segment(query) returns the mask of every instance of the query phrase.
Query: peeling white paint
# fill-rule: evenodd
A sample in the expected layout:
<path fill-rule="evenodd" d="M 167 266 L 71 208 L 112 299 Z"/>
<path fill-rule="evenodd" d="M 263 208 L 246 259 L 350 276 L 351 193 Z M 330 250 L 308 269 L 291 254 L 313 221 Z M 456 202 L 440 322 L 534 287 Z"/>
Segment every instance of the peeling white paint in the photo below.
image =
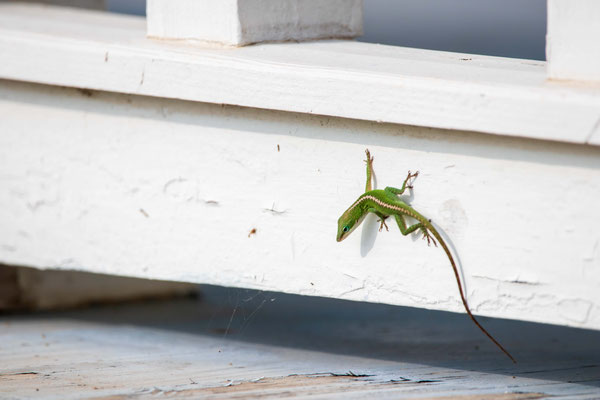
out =
<path fill-rule="evenodd" d="M 457 131 L 448 132 L 404 126 L 96 92 L 84 93 L 68 89 L 2 81 L 0 87 L 0 185 L 7 189 L 0 192 L 0 262 L 47 267 L 72 268 L 130 276 L 218 284 L 462 312 L 451 267 L 440 248 L 428 247 L 417 235 L 403 237 L 392 224 L 389 232 L 380 232 L 373 217 L 343 243 L 335 242 L 336 220 L 364 189 L 364 149 L 368 146 L 374 155 L 379 187 L 399 185 L 408 169 L 422 171 L 408 200 L 445 232 L 460 258 L 471 307 L 479 314 L 600 329 L 600 257 L 596 256 L 600 234 L 590 221 L 600 220 L 600 148 L 497 137 Z M 29 205 L 42 200 L 46 203 L 32 210 Z"/>
<path fill-rule="evenodd" d="M 580 325 L 585 325 L 588 319 L 593 306 L 594 306 L 592 302 L 586 300 L 576 299 L 563 299 L 558 302 L 558 308 L 559 312 L 564 318 L 574 322 Z"/>

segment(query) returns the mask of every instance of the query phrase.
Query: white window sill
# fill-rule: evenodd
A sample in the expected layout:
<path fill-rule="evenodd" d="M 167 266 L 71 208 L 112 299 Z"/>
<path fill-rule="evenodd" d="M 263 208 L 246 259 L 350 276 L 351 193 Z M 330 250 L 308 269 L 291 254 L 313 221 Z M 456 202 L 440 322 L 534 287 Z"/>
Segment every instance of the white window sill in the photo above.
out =
<path fill-rule="evenodd" d="M 348 41 L 327 41 L 267 44 L 233 49 L 208 48 L 196 43 L 154 41 L 145 37 L 145 18 L 82 10 L 43 6 L 1 4 L 0 9 L 0 78 L 142 95 L 324 115 L 383 122 L 395 123 L 578 143 L 600 145 L 600 88 L 579 83 L 547 82 L 545 62 L 470 55 L 386 46 Z"/>

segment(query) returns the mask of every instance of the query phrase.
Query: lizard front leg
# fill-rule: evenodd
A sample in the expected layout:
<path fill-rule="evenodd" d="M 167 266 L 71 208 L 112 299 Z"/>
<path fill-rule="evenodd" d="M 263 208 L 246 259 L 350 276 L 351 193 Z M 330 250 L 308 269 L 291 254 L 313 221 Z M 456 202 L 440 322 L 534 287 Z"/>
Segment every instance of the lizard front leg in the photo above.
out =
<path fill-rule="evenodd" d="M 369 151 L 367 148 L 365 151 L 367 159 L 365 161 L 367 165 L 366 170 L 367 177 L 366 184 L 365 192 L 371 191 L 372 189 L 372 182 L 374 173 L 373 172 L 373 168 L 372 164 L 373 164 L 374 157 L 371 156 Z"/>
<path fill-rule="evenodd" d="M 376 222 L 380 222 L 379 232 L 381 232 L 383 228 L 384 226 L 387 232 L 388 231 L 389 233 L 389 229 L 385 221 L 385 220 L 388 216 L 377 212 L 375 213 L 379 218 L 380 219 Z"/>
<path fill-rule="evenodd" d="M 381 232 L 384 227 L 385 227 L 387 232 L 389 229 L 385 221 L 389 216 L 382 213 L 375 208 L 370 208 L 366 211 L 373 213 L 379 217 L 379 220 L 376 222 L 380 222 L 379 232 Z"/>
<path fill-rule="evenodd" d="M 396 195 L 400 195 L 403 194 L 406 189 L 411 189 L 413 188 L 411 179 L 413 179 L 417 177 L 419 173 L 418 171 L 412 174 L 409 170 L 406 178 L 403 183 L 402 188 L 386 187 L 384 190 Z"/>

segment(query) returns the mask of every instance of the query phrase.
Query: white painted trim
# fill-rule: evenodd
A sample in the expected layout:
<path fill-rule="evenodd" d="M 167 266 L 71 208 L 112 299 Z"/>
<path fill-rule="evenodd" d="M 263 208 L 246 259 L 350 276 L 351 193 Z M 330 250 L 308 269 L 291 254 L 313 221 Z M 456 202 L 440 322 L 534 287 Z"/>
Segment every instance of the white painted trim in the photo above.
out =
<path fill-rule="evenodd" d="M 225 45 L 238 46 L 267 41 L 310 40 L 325 38 L 350 38 L 362 35 L 362 0 L 202 0 L 147 0 L 147 13 L 148 36 L 163 39 L 178 39 L 220 43 Z"/>
<path fill-rule="evenodd" d="M 408 169 L 421 171 L 409 202 L 439 227 L 460 259 L 469 302 L 475 314 L 600 329 L 600 232 L 594 222 L 600 221 L 600 148 L 433 129 L 140 96 L 72 89 L 0 80 L 0 263 L 86 271 L 156 279 L 204 283 L 463 312 L 450 264 L 441 248 L 428 247 L 417 235 L 404 238 L 391 220 L 389 232 L 377 232 L 378 225 L 373 214 L 344 242 L 336 243 L 337 219 L 365 188 L 364 147 L 371 149 L 379 188 L 400 185 Z"/>
<path fill-rule="evenodd" d="M 548 76 L 552 79 L 592 81 L 600 82 L 600 1 L 594 0 L 548 0 L 548 25 L 547 46 Z"/>
<path fill-rule="evenodd" d="M 384 46 L 346 41 L 270 44 L 234 49 L 213 49 L 181 43 L 159 43 L 145 38 L 145 20 L 141 18 L 56 8 L 1 4 L 0 9 L 0 53 L 6 62 L 0 63 L 0 78 L 205 102 L 231 104 L 252 107 L 439 128 L 467 130 L 496 134 L 600 145 L 600 89 L 592 87 L 546 82 L 545 62 L 469 55 Z"/>

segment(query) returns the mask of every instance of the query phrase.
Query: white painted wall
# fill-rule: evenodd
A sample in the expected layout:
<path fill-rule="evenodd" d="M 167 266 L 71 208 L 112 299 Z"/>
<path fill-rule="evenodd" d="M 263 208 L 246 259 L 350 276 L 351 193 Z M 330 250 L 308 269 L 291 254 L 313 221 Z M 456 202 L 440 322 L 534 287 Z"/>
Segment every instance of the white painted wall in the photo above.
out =
<path fill-rule="evenodd" d="M 596 147 L 497 137 L 457 131 L 448 132 L 432 129 L 153 98 L 84 91 L 3 81 L 0 90 L 0 186 L 0 261 L 44 268 L 74 269 L 138 277 L 208 283 L 454 311 L 462 310 L 452 272 L 442 250 L 428 247 L 419 238 L 403 238 L 397 230 L 379 233 L 372 217 L 344 243 L 335 243 L 336 218 L 364 190 L 364 148 L 372 149 L 379 186 L 400 184 L 408 169 L 421 171 L 411 202 L 445 232 L 461 259 L 470 305 L 477 314 L 600 329 L 600 235 L 593 221 L 600 220 L 600 150 Z"/>

